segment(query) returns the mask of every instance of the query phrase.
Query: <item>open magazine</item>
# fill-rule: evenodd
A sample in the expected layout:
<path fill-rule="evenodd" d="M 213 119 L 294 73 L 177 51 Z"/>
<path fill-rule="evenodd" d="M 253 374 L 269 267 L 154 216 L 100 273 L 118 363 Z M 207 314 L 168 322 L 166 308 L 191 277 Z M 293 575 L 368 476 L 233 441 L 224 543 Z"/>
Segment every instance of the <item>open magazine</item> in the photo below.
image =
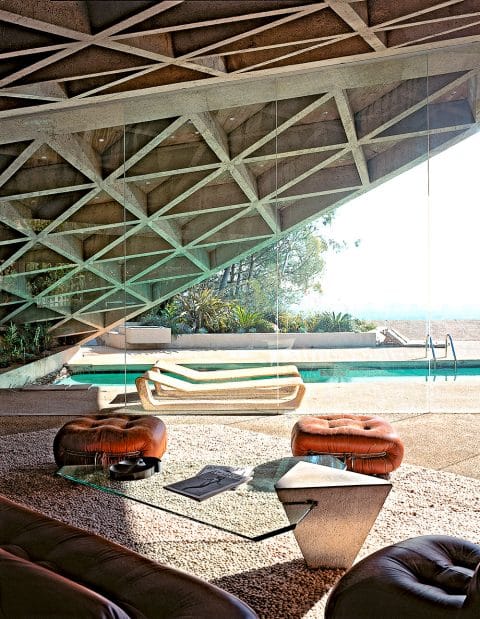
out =
<path fill-rule="evenodd" d="M 194 499 L 198 501 L 202 501 L 226 490 L 234 489 L 251 479 L 253 470 L 252 467 L 233 467 L 217 465 L 207 465 L 198 472 L 195 476 L 164 486 L 165 489 L 181 494 Z"/>

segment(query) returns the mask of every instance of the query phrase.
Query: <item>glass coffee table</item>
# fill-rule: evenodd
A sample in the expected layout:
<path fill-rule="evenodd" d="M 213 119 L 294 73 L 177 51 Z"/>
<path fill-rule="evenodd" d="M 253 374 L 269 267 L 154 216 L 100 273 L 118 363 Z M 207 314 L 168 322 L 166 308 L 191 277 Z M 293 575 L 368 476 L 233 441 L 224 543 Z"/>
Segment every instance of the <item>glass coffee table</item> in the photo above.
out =
<path fill-rule="evenodd" d="M 110 479 L 108 468 L 97 467 L 92 465 L 63 466 L 57 471 L 58 475 L 70 481 L 133 500 L 171 514 L 178 515 L 252 541 L 259 541 L 294 529 L 309 513 L 315 506 L 317 502 L 307 499 L 288 501 L 286 506 L 279 500 L 275 486 L 279 479 L 301 462 L 318 466 L 318 474 L 328 469 L 345 470 L 345 465 L 340 459 L 326 455 L 321 456 L 287 457 L 262 463 L 248 462 L 254 466 L 252 479 L 233 490 L 226 490 L 201 502 L 165 489 L 166 485 L 194 476 L 204 465 L 216 463 L 167 459 L 162 462 L 161 471 L 148 478 L 132 481 L 117 481 Z M 228 466 L 245 466 L 246 462 L 237 463 L 228 461 Z"/>

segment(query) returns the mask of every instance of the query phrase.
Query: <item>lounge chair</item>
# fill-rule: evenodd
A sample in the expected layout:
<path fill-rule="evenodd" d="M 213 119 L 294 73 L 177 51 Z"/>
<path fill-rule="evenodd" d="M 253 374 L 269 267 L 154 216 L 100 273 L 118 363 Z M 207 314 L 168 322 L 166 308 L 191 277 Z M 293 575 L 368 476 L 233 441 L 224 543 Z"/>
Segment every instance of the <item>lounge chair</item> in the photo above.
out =
<path fill-rule="evenodd" d="M 305 386 L 301 377 L 295 376 L 272 378 L 265 378 L 237 381 L 192 383 L 182 379 L 172 377 L 164 374 L 158 369 L 150 370 L 136 379 L 136 387 L 144 410 L 156 411 L 161 410 L 257 410 L 295 409 L 301 404 L 305 391 Z M 149 383 L 153 384 L 155 392 L 153 394 Z"/>
<path fill-rule="evenodd" d="M 225 370 L 212 370 L 198 371 L 169 361 L 159 360 L 152 366 L 152 371 L 159 370 L 163 372 L 168 372 L 185 379 L 195 382 L 204 382 L 213 381 L 217 382 L 266 377 L 291 376 L 300 376 L 298 369 L 295 365 L 278 365 Z"/>

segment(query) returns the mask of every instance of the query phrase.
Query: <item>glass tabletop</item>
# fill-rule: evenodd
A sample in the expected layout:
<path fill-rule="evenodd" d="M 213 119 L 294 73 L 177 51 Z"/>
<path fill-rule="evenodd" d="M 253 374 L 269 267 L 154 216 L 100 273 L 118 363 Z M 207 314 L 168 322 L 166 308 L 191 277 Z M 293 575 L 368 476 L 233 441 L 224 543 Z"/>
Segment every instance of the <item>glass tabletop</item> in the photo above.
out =
<path fill-rule="evenodd" d="M 298 504 L 298 509 L 293 510 L 289 520 L 281 502 L 277 498 L 275 483 L 296 464 L 301 461 L 343 470 L 346 466 L 340 459 L 326 455 L 321 456 L 287 457 L 266 462 L 248 462 L 253 468 L 253 478 L 232 490 L 226 490 L 200 502 L 188 497 L 169 491 L 165 486 L 194 476 L 205 466 L 219 463 L 167 459 L 162 461 L 161 471 L 148 478 L 131 481 L 118 481 L 110 478 L 108 468 L 91 465 L 73 465 L 61 467 L 56 474 L 68 480 L 139 502 L 163 511 L 190 519 L 236 535 L 252 541 L 258 541 L 293 529 L 308 513 L 315 504 L 309 502 Z M 246 467 L 246 462 L 228 462 L 229 466 Z"/>

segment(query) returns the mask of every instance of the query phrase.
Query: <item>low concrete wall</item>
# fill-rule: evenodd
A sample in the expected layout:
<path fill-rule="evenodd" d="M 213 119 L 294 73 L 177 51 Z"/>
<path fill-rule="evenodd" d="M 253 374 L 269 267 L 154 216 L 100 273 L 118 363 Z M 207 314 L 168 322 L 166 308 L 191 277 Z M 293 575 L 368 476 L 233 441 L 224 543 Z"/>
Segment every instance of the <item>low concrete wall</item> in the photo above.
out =
<path fill-rule="evenodd" d="M 100 410 L 100 390 L 98 386 L 86 385 L 34 385 L 17 388 L 0 389 L 0 415 L 72 415 L 95 414 Z"/>
<path fill-rule="evenodd" d="M 221 334 L 189 334 L 176 336 L 167 342 L 161 339 L 166 336 L 160 333 L 161 327 L 129 327 L 127 331 L 127 341 L 125 334 L 114 331 L 104 335 L 102 339 L 107 346 L 122 349 L 156 349 L 161 345 L 161 349 L 277 349 L 341 348 L 374 347 L 376 343 L 376 332 L 359 333 L 345 332 L 319 333 L 243 333 Z"/>
<path fill-rule="evenodd" d="M 376 345 L 376 332 L 359 333 L 345 332 L 319 333 L 239 333 L 217 334 L 189 334 L 181 335 L 171 338 L 170 329 L 159 327 L 128 326 L 126 330 L 122 327 L 101 336 L 105 345 L 123 350 L 140 349 L 191 349 L 276 349 L 342 348 L 372 347 Z"/>
<path fill-rule="evenodd" d="M 282 348 L 306 349 L 313 348 L 343 348 L 376 347 L 376 332 L 360 333 L 340 332 L 335 333 L 255 333 L 233 334 L 198 334 L 180 335 L 174 338 L 171 345 L 163 348 L 168 349 L 271 349 Z"/>
<path fill-rule="evenodd" d="M 102 339 L 105 345 L 121 349 L 154 349 L 161 345 L 167 345 L 171 343 L 171 329 L 165 327 L 143 326 L 137 325 L 132 322 L 127 325 L 119 325 L 115 330 L 103 335 Z"/>
<path fill-rule="evenodd" d="M 0 388 L 13 388 L 20 387 L 32 383 L 36 380 L 50 373 L 61 369 L 64 364 L 68 363 L 71 358 L 77 353 L 80 347 L 76 346 L 37 360 L 6 372 L 0 373 Z"/>

